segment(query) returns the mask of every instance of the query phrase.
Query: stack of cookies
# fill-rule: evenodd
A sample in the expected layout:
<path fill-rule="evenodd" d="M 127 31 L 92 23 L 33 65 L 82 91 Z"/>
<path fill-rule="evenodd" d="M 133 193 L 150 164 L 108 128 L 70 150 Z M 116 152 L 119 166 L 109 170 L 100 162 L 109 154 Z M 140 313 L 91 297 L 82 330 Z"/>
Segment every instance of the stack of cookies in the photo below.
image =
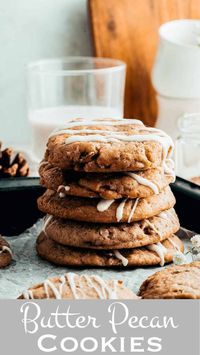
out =
<path fill-rule="evenodd" d="M 95 266 L 112 267 L 117 266 L 132 267 L 154 265 L 163 265 L 172 261 L 174 253 L 178 251 L 182 252 L 184 248 L 182 242 L 175 234 L 179 228 L 179 222 L 174 209 L 175 199 L 169 186 L 174 180 L 174 173 L 173 164 L 170 158 L 173 150 L 173 144 L 171 138 L 160 130 L 144 126 L 141 121 L 132 119 L 118 119 L 90 120 L 78 119 L 67 123 L 63 128 L 56 131 L 49 138 L 44 160 L 41 162 L 39 170 L 42 185 L 48 189 L 39 199 L 38 203 L 39 209 L 47 214 L 43 230 L 37 240 L 37 252 L 43 258 L 58 265 L 81 266 Z"/>

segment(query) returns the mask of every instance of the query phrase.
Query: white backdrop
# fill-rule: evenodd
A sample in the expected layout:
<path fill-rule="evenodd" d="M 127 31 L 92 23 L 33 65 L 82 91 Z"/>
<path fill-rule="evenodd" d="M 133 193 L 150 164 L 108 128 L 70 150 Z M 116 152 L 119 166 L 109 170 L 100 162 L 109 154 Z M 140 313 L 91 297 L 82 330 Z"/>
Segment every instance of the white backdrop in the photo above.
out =
<path fill-rule="evenodd" d="M 29 139 L 29 130 L 26 109 L 26 66 L 28 62 L 43 58 L 47 58 L 71 55 L 90 55 L 91 53 L 88 28 L 86 0 L 0 0 L 0 46 L 1 50 L 0 61 L 0 139 L 6 144 L 26 144 Z"/>

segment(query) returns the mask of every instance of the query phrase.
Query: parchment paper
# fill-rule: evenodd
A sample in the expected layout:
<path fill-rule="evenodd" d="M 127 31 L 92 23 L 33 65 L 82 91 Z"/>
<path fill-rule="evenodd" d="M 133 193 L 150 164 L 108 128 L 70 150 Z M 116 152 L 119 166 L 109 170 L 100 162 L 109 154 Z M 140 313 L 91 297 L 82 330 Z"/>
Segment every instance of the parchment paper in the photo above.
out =
<path fill-rule="evenodd" d="M 43 281 L 47 278 L 52 276 L 61 275 L 67 272 L 72 272 L 92 274 L 97 274 L 107 279 L 111 278 L 122 279 L 128 287 L 134 290 L 133 291 L 137 293 L 142 282 L 150 275 L 161 269 L 161 267 L 142 268 L 132 269 L 134 268 L 106 269 L 91 269 L 84 268 L 78 269 L 66 267 L 58 267 L 40 259 L 37 255 L 35 249 L 36 238 L 41 230 L 42 229 L 43 221 L 39 220 L 34 226 L 19 236 L 6 238 L 10 244 L 14 255 L 14 259 L 9 267 L 0 270 L 0 299 L 15 299 L 26 289 L 33 285 Z M 190 243 L 188 237 L 192 237 L 192 233 L 188 231 L 181 231 L 181 237 L 183 237 L 185 246 L 187 250 Z M 186 261 L 191 262 L 191 256 L 189 254 Z"/>

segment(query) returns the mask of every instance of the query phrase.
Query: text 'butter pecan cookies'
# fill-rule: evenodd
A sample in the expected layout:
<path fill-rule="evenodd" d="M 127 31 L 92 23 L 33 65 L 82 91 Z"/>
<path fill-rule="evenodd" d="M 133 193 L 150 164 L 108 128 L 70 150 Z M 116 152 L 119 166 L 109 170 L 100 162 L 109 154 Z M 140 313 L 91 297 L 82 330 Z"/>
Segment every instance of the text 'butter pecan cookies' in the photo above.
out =
<path fill-rule="evenodd" d="M 115 224 L 94 224 L 83 222 L 78 222 L 56 218 L 52 216 L 48 216 L 45 221 L 43 230 L 48 237 L 60 244 L 82 248 L 101 249 L 118 249 L 142 247 L 143 246 L 159 242 L 166 239 L 179 230 L 179 222 L 174 209 L 166 210 L 164 216 L 161 214 L 141 221 L 128 224 L 127 223 Z"/>
<path fill-rule="evenodd" d="M 65 196 L 63 198 L 56 192 L 48 189 L 38 200 L 38 206 L 41 211 L 60 218 L 96 223 L 107 223 L 132 222 L 137 221 L 154 216 L 165 210 L 172 208 L 175 203 L 175 198 L 169 187 L 166 187 L 160 194 L 151 196 L 145 199 L 133 199 L 111 200 L 103 200 Z"/>
<path fill-rule="evenodd" d="M 138 297 L 129 289 L 124 286 L 122 281 L 114 280 L 104 280 L 100 277 L 95 275 L 78 275 L 73 273 L 69 273 L 60 277 L 56 277 L 45 280 L 44 282 L 30 288 L 24 292 L 18 299 L 138 299 Z"/>
<path fill-rule="evenodd" d="M 135 267 L 160 265 L 162 266 L 166 263 L 172 262 L 174 254 L 179 250 L 184 252 L 184 246 L 180 239 L 174 235 L 160 243 L 141 248 L 113 250 L 100 250 L 77 248 L 61 245 L 55 242 L 42 232 L 38 238 L 36 248 L 38 253 L 42 258 L 51 262 L 57 265 L 74 266 L 113 267 L 118 267 L 122 266 L 131 267 Z"/>
<path fill-rule="evenodd" d="M 79 120 L 68 122 L 63 128 L 52 134 L 47 143 L 47 149 L 45 154 L 45 158 L 49 163 L 62 169 L 68 169 L 77 171 L 96 172 L 112 172 L 145 170 L 162 165 L 163 161 L 170 156 L 173 147 L 173 143 L 170 137 L 162 131 L 158 129 L 149 127 L 145 127 L 141 121 L 128 119 L 108 120 Z"/>
<path fill-rule="evenodd" d="M 5 239 L 0 236 L 0 268 L 2 268 L 7 266 L 11 263 L 12 259 L 12 252 L 9 244 Z"/>
<path fill-rule="evenodd" d="M 193 263 L 177 266 L 173 266 L 162 270 L 154 274 L 147 279 L 141 286 L 139 294 L 142 298 L 147 299 L 200 299 L 200 262 L 193 262 Z"/>

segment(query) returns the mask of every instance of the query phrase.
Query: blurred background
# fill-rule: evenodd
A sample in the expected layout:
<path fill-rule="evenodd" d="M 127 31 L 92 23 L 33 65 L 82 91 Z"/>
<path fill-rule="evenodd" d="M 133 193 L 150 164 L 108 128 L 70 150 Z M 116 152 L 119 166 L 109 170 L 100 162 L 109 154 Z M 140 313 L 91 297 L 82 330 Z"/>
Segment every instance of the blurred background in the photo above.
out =
<path fill-rule="evenodd" d="M 80 100 L 86 106 L 81 106 L 80 116 L 98 118 L 98 110 L 89 114 L 88 105 L 114 107 L 112 96 L 122 105 L 120 117 L 123 117 L 123 102 L 124 104 L 124 118 L 140 118 L 146 125 L 161 128 L 171 136 L 176 144 L 176 174 L 187 179 L 200 174 L 200 144 L 200 64 L 200 0 L 47 0 L 19 0 L 14 2 L 10 0 L 0 0 L 0 42 L 1 46 L 0 67 L 0 122 L 1 140 L 5 146 L 12 146 L 16 150 L 28 152 L 28 150 L 36 151 L 36 147 L 40 148 L 39 161 L 43 155 L 44 149 L 51 126 L 51 115 L 48 110 L 43 116 L 31 116 L 39 109 L 72 105 L 70 96 L 76 87 L 72 109 L 61 114 L 57 111 L 53 116 L 55 124 L 57 116 L 64 122 L 73 115 L 77 118 L 77 108 L 80 109 L 77 93 L 83 96 Z M 43 67 L 47 69 L 48 65 L 38 65 L 36 77 L 30 79 L 32 87 L 28 89 L 27 65 L 38 60 L 60 58 L 70 56 L 95 56 L 122 60 L 126 65 L 125 96 L 124 94 L 124 77 L 113 79 L 114 71 L 101 79 L 94 73 L 93 77 L 75 79 L 61 79 L 59 73 L 55 80 L 56 67 L 49 76 L 43 72 Z M 49 124 L 49 132 L 45 135 L 40 124 L 36 127 L 41 139 L 35 138 L 33 130 L 33 117 L 37 117 L 37 122 Z M 71 69 L 71 65 L 63 65 L 62 70 Z M 93 63 L 94 69 L 99 69 L 100 63 Z M 102 91 L 108 103 L 102 101 Z M 81 64 L 76 64 L 76 70 L 82 68 Z M 114 116 L 105 111 L 104 116 Z M 28 91 L 32 101 L 28 100 Z M 62 65 L 57 63 L 60 69 Z"/>
<path fill-rule="evenodd" d="M 0 62 L 0 124 L 1 140 L 6 144 L 18 145 L 27 144 L 30 138 L 30 133 L 28 127 L 26 95 L 27 86 L 26 83 L 26 67 L 28 63 L 43 58 L 51 58 L 75 55 L 77 56 L 81 55 L 86 56 L 91 55 L 91 49 L 89 37 L 89 29 L 87 15 L 87 0 L 20 0 L 16 1 L 8 0 L 0 0 L 0 45 L 1 49 Z"/>

